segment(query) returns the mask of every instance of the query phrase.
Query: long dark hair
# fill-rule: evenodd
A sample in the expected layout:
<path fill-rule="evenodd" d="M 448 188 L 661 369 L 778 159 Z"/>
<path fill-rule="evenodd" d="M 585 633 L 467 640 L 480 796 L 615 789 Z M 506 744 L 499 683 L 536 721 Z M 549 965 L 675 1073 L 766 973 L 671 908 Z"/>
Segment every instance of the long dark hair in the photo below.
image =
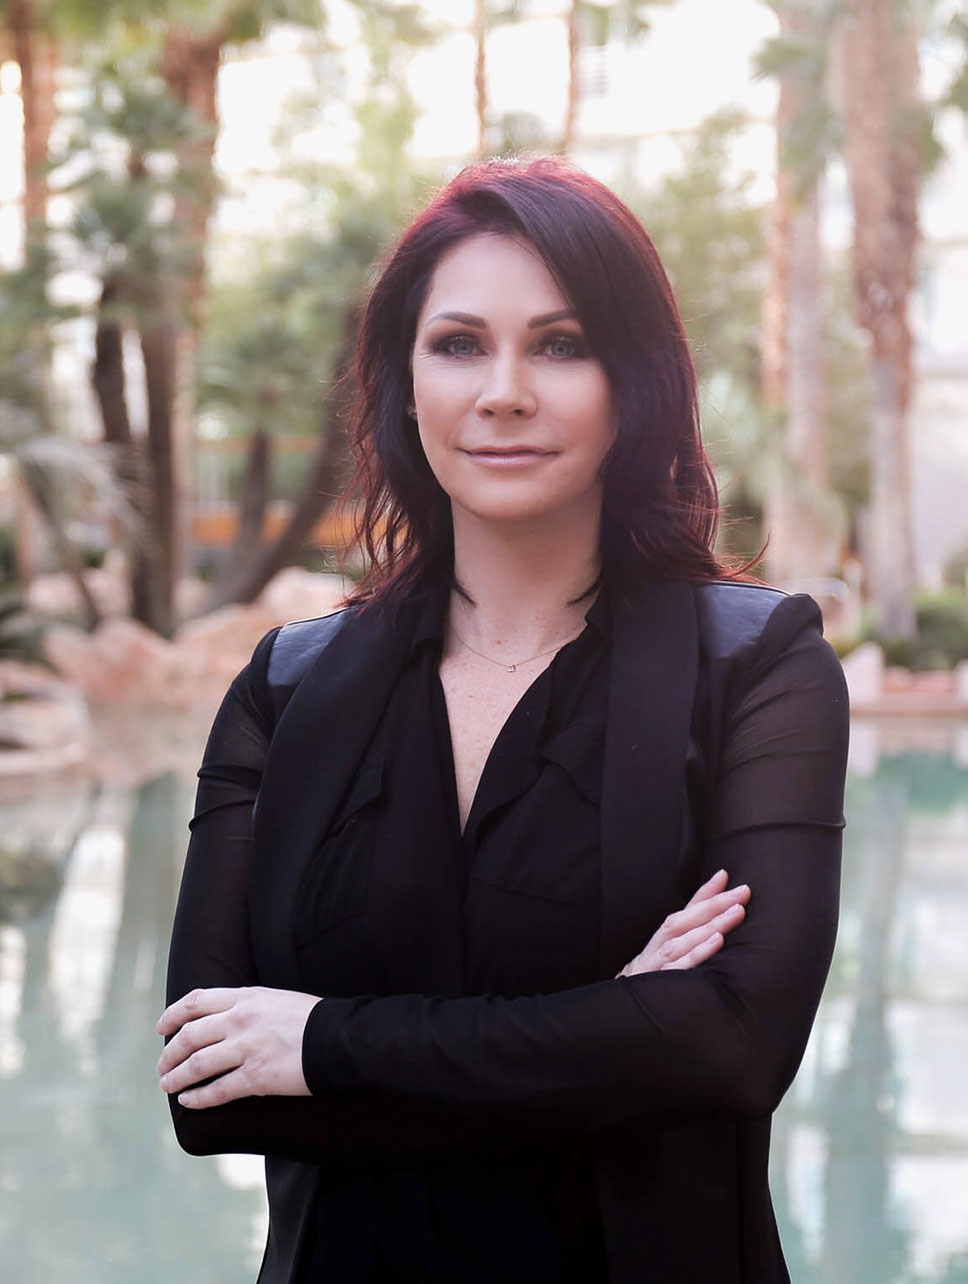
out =
<path fill-rule="evenodd" d="M 604 575 L 709 580 L 728 573 L 713 552 L 719 509 L 715 480 L 700 437 L 695 371 L 671 287 L 651 239 L 631 211 L 604 185 L 558 158 L 492 162 L 471 165 L 456 176 L 414 220 L 390 252 L 361 316 L 354 375 L 357 393 L 350 435 L 357 467 L 346 495 L 361 497 L 356 544 L 366 555 L 368 571 L 350 600 L 361 602 L 408 590 L 431 576 L 452 574 L 453 538 L 449 500 L 428 466 L 409 409 L 412 394 L 410 363 L 417 321 L 436 263 L 458 242 L 483 232 L 511 235 L 534 245 L 576 315 L 590 350 L 606 371 L 617 415 L 617 435 L 603 469 L 602 565 Z"/>

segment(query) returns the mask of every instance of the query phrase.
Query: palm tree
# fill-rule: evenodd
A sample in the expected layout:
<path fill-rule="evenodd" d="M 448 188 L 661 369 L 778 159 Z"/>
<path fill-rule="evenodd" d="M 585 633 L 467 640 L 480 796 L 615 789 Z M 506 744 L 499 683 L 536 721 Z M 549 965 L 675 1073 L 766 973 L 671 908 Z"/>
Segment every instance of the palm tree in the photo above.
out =
<path fill-rule="evenodd" d="M 371 263 L 413 209 L 419 182 L 405 156 L 416 113 L 408 82 L 410 54 L 434 35 L 414 6 L 368 3 L 361 6 L 361 33 L 369 54 L 369 93 L 356 110 L 360 130 L 353 176 L 320 175 L 331 197 L 336 197 L 336 213 L 328 240 L 293 243 L 291 259 L 269 281 L 270 308 L 283 328 L 291 302 L 301 320 L 286 347 L 290 355 L 310 338 L 318 362 L 322 331 L 327 331 L 331 356 L 327 394 L 313 417 L 317 444 L 284 528 L 272 542 L 263 543 L 261 518 L 267 493 L 265 452 L 257 427 L 252 436 L 237 543 L 213 588 L 207 610 L 228 602 L 252 602 L 278 571 L 300 559 L 316 526 L 342 489 L 348 470 L 345 424 L 347 377 L 355 342 L 359 298 Z M 263 394 L 279 376 L 278 364 L 275 377 L 264 365 L 249 405 L 256 417 L 264 415 Z M 246 346 L 246 326 L 238 326 L 234 357 Z M 307 311 L 316 314 L 308 336 L 306 332 Z M 298 306 L 300 295 L 312 298 L 309 308 Z M 257 329 L 261 320 L 253 316 L 248 325 Z"/>
<path fill-rule="evenodd" d="M 909 7 L 889 0 L 851 0 L 844 24 L 844 66 L 845 154 L 854 212 L 853 291 L 856 320 L 869 337 L 868 360 L 873 397 L 870 528 L 868 532 L 868 554 L 871 571 L 870 595 L 878 613 L 880 630 L 887 636 L 912 637 L 915 629 L 913 550 L 908 416 L 912 384 L 912 340 L 907 304 L 914 285 L 915 257 L 919 240 L 918 197 L 923 167 L 923 112 L 918 99 L 919 70 L 918 31 Z"/>
<path fill-rule="evenodd" d="M 48 191 L 47 172 L 49 141 L 55 118 L 55 83 L 58 61 L 56 40 L 53 34 L 53 6 L 43 0 L 0 0 L 0 21 L 10 33 L 13 57 L 20 67 L 21 79 L 20 90 L 24 114 L 24 217 L 28 232 L 28 242 L 37 237 L 45 222 Z"/>
<path fill-rule="evenodd" d="M 559 152 L 566 155 L 573 146 L 581 94 L 579 64 L 582 45 L 590 43 L 596 46 L 604 46 L 612 38 L 619 38 L 629 43 L 642 38 L 650 29 L 649 10 L 657 5 L 668 4 L 672 0 L 618 0 L 614 3 L 606 3 L 601 0 L 568 0 L 564 15 L 567 31 L 568 65 L 565 115 L 558 147 Z"/>
<path fill-rule="evenodd" d="M 527 14 L 527 0 L 474 0 L 473 31 L 475 46 L 475 61 L 474 84 L 477 131 L 476 155 L 480 161 L 494 152 L 487 85 L 487 43 L 490 32 L 497 26 L 521 21 Z"/>
<path fill-rule="evenodd" d="M 820 197 L 824 167 L 836 136 L 836 120 L 825 91 L 828 74 L 827 53 L 836 0 L 819 6 L 798 0 L 770 0 L 780 22 L 779 36 L 765 45 L 758 58 L 759 75 L 775 75 L 779 82 L 776 124 L 777 146 L 776 196 L 771 207 L 767 235 L 768 277 L 761 308 L 760 347 L 760 401 L 777 438 L 773 481 L 766 496 L 765 517 L 769 536 L 768 557 L 771 577 L 780 583 L 822 575 L 827 569 L 828 466 L 825 427 L 824 329 L 820 232 Z"/>
<path fill-rule="evenodd" d="M 0 456 L 17 479 L 23 502 L 39 515 L 47 528 L 56 558 L 75 584 L 85 621 L 92 628 L 99 619 L 98 609 L 86 581 L 82 559 L 68 532 L 68 520 L 81 501 L 95 504 L 126 523 L 131 517 L 113 480 L 110 463 L 103 451 L 58 435 L 52 430 L 45 386 L 37 377 L 42 365 L 33 348 L 46 345 L 46 326 L 66 315 L 50 306 L 46 297 L 47 268 L 37 254 L 24 267 L 4 274 L 0 281 Z"/>

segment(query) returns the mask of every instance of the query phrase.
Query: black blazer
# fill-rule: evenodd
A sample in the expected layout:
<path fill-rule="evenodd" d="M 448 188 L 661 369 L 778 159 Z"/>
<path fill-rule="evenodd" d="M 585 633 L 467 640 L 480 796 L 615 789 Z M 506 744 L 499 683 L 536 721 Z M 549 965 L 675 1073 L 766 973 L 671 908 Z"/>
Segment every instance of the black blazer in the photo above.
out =
<path fill-rule="evenodd" d="M 492 1086 L 486 1065 L 469 1089 L 481 1049 L 464 1048 L 471 1070 L 450 1085 L 390 1044 L 381 1049 L 380 1008 L 360 1013 L 352 1000 L 332 999 L 318 1006 L 315 1039 L 332 1041 L 334 1089 L 309 1099 L 249 1100 L 195 1113 L 171 1104 L 180 1141 L 192 1154 L 244 1151 L 265 1154 L 271 1231 L 258 1284 L 294 1281 L 320 1167 L 459 1150 L 497 1132 L 570 1126 L 592 1143 L 611 1280 L 616 1284 L 780 1284 L 787 1279 L 767 1186 L 770 1116 L 796 1072 L 829 963 L 836 923 L 847 703 L 840 665 L 819 635 L 820 615 L 811 599 L 750 585 L 670 583 L 612 595 L 612 656 L 602 799 L 600 983 L 533 1002 L 553 1004 L 576 1050 L 551 1120 Z M 408 617 L 349 611 L 287 626 L 264 642 L 257 685 L 266 723 L 267 747 L 253 819 L 247 884 L 250 950 L 245 959 L 199 978 L 185 977 L 173 954 L 169 1002 L 193 984 L 257 984 L 300 989 L 290 922 L 300 880 L 352 777 L 406 656 Z M 777 815 L 768 770 L 754 765 L 771 747 L 746 746 L 746 760 L 765 772 L 760 798 L 725 846 L 733 883 L 744 876 L 746 853 L 755 850 L 751 912 L 718 957 L 694 971 L 610 980 L 715 868 L 713 836 L 731 826 L 716 801 L 722 754 L 730 754 L 769 679 L 797 648 L 809 654 L 808 676 L 791 694 L 815 741 L 798 748 L 806 775 L 792 810 Z M 397 1015 L 422 1021 L 411 995 Z M 454 1061 L 463 1054 L 454 1031 Z M 409 1072 L 416 1089 L 400 1087 Z"/>

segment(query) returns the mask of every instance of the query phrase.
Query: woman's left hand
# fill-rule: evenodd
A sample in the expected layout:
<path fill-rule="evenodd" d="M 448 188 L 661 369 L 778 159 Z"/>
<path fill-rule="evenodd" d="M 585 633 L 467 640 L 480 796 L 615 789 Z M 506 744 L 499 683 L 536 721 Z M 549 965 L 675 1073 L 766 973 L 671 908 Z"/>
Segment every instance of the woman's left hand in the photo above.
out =
<path fill-rule="evenodd" d="M 302 1068 L 302 1041 L 306 1022 L 319 997 L 297 992 L 259 987 L 196 989 L 168 1007 L 157 1023 L 158 1034 L 172 1036 L 157 1065 L 163 1091 L 178 1095 L 179 1104 L 189 1108 L 206 1108 L 240 1098 L 260 1095 L 310 1096 Z"/>

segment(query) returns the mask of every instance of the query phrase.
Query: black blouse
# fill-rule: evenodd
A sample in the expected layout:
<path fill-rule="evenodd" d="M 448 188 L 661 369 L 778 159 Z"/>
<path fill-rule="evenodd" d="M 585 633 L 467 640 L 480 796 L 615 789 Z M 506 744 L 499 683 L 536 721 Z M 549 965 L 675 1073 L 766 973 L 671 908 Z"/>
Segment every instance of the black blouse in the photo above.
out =
<path fill-rule="evenodd" d="M 608 675 L 608 611 L 598 602 L 581 637 L 564 647 L 523 695 L 494 741 L 462 835 L 446 705 L 438 673 L 447 594 L 434 593 L 424 605 L 405 667 L 366 754 L 306 877 L 296 914 L 299 965 L 306 992 L 337 996 L 419 993 L 525 995 L 564 989 L 594 981 L 599 929 L 599 807 Z M 512 1158 L 400 1166 L 324 1178 L 304 1280 L 346 1284 L 418 1280 L 585 1284 L 607 1278 L 597 1206 L 588 1157 L 578 1145 L 522 1149 Z"/>
<path fill-rule="evenodd" d="M 402 1225 L 435 1233 L 431 1253 L 443 1251 L 450 1226 L 420 1179 L 393 1186 L 395 1170 L 418 1174 L 433 1155 L 455 1178 L 433 1192 L 473 1216 L 490 1249 L 496 1217 L 511 1229 L 520 1211 L 535 1245 L 544 1233 L 563 1254 L 562 1222 L 579 1226 L 578 1245 L 598 1252 L 581 1147 L 594 1147 L 612 1271 L 625 1282 L 676 1277 L 698 1284 L 725 1252 L 722 1278 L 758 1284 L 786 1279 L 766 1191 L 767 1118 L 796 1071 L 828 968 L 836 930 L 847 718 L 844 678 L 809 599 L 734 585 L 674 586 L 624 602 L 611 596 L 606 614 L 528 692 L 491 753 L 469 848 L 457 843 L 452 777 L 423 771 L 421 789 L 444 789 L 447 804 L 432 813 L 412 805 L 409 834 L 396 835 L 393 863 L 376 862 L 380 814 L 404 779 L 384 757 L 366 755 L 321 846 L 356 842 L 360 861 L 333 863 L 328 893 L 312 883 L 324 873 L 317 860 L 300 896 L 290 895 L 289 843 L 304 821 L 274 847 L 264 798 L 253 838 L 253 807 L 271 772 L 277 807 L 281 771 L 293 770 L 303 811 L 309 811 L 313 771 L 326 769 L 307 743 L 321 690 L 331 697 L 320 664 L 293 695 L 269 676 L 277 632 L 268 634 L 224 698 L 206 748 L 171 946 L 168 1002 L 197 986 L 280 984 L 261 964 L 255 932 L 291 933 L 303 970 L 335 973 L 306 1025 L 302 1053 L 310 1098 L 249 1098 L 199 1112 L 170 1103 L 180 1142 L 193 1155 L 237 1151 L 265 1154 L 274 1184 L 272 1280 L 287 1279 L 293 1243 L 303 1243 L 301 1211 L 319 1173 L 326 1193 L 318 1204 L 322 1278 L 341 1279 L 325 1249 L 355 1242 L 342 1231 L 346 1205 L 370 1208 L 394 1191 L 379 1237 Z M 657 729 L 641 721 L 642 746 L 627 740 L 645 702 L 630 691 L 636 714 L 618 739 L 635 761 L 621 776 L 634 782 L 648 759 L 642 794 L 653 800 L 663 753 L 686 802 L 679 846 L 609 794 L 607 774 L 600 820 L 611 836 L 613 859 L 644 863 L 630 902 L 644 942 L 669 908 L 673 881 L 683 901 L 720 866 L 754 890 L 746 918 L 715 958 L 699 968 L 612 979 L 627 951 L 599 951 L 598 971 L 582 982 L 586 933 L 617 919 L 615 901 L 575 909 L 565 884 L 514 882 L 523 867 L 546 881 L 550 872 L 533 859 L 505 866 L 486 835 L 527 820 L 529 793 L 485 809 L 486 793 L 519 771 L 497 767 L 528 704 L 548 698 L 534 789 L 557 784 L 574 817 L 593 804 L 594 779 L 579 764 L 597 732 L 574 731 L 604 703 L 592 694 L 611 666 L 609 709 L 622 722 L 618 674 L 631 675 L 630 647 L 644 647 L 659 682 L 676 635 L 656 646 L 644 602 L 667 630 L 677 611 L 698 623 L 699 650 L 689 746 L 661 741 L 673 720 L 657 699 Z M 384 622 L 349 618 L 344 635 L 365 650 L 357 670 L 345 642 L 338 650 L 338 679 L 360 692 L 375 654 L 396 656 Z M 419 710 L 424 748 L 414 753 L 416 726 L 408 726 L 397 747 L 399 772 L 441 752 L 439 692 Z M 566 915 L 580 927 L 560 960 L 528 946 L 527 915 L 560 944 Z M 525 1154 L 576 1176 L 564 1195 L 579 1194 L 576 1218 L 556 1186 L 516 1159 Z M 362 947 L 379 905 L 399 947 L 378 955 Z M 286 894 L 268 918 L 259 900 L 277 863 Z M 691 1231 L 697 1206 L 717 1229 L 715 1249 Z M 435 644 L 409 652 L 415 691 Z M 428 846 L 422 826 L 450 816 L 445 842 Z M 667 886 L 660 906 L 641 902 L 646 883 Z M 340 754 L 337 726 L 320 728 L 328 753 Z M 483 941 L 488 920 L 518 945 Z M 567 705 L 572 657 L 580 680 L 574 706 Z M 409 1244 L 401 1278 L 425 1250 Z M 556 806 L 544 803 L 542 825 L 557 823 Z M 605 752 L 614 756 L 618 730 L 609 724 Z M 384 878 L 389 868 L 406 874 L 395 889 Z M 350 969 L 371 968 L 366 987 Z M 379 727 L 393 740 L 389 709 Z M 575 969 L 546 979 L 543 967 Z"/>

